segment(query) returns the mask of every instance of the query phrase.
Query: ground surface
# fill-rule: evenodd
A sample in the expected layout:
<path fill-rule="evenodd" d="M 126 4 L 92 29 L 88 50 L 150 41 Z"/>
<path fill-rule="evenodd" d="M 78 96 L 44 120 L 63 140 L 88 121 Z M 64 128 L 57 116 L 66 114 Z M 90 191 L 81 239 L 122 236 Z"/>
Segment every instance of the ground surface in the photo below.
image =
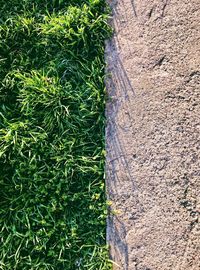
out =
<path fill-rule="evenodd" d="M 108 241 L 110 242 L 112 259 L 120 266 L 115 269 L 142 270 L 196 270 L 200 269 L 198 219 L 200 180 L 200 161 L 199 157 L 200 139 L 200 64 L 200 0 L 173 0 L 169 1 L 153 0 L 116 0 L 110 2 L 113 13 L 114 37 L 107 45 L 107 54 L 108 70 L 111 75 L 107 82 L 110 99 L 107 108 L 107 185 L 109 198 L 112 202 L 110 217 L 108 221 Z"/>
<path fill-rule="evenodd" d="M 110 35 L 110 26 L 108 26 L 104 0 L 100 1 L 92 0 L 34 0 L 10 1 L 0 0 L 0 270 L 107 270 L 111 268 L 106 243 L 106 223 L 107 211 L 104 179 L 105 148 L 104 139 L 105 130 L 104 126 L 105 120 L 104 42 Z"/>

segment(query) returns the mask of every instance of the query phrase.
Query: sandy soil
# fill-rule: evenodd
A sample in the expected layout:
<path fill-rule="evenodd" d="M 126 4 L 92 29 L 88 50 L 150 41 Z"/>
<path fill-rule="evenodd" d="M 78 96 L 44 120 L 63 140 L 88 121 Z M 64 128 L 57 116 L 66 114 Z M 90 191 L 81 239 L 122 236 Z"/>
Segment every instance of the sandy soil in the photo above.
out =
<path fill-rule="evenodd" d="M 106 54 L 109 76 L 107 84 L 109 99 L 107 106 L 107 127 L 106 131 L 107 145 L 107 158 L 106 173 L 108 196 L 112 202 L 108 224 L 107 238 L 111 246 L 111 256 L 115 263 L 114 269 L 137 270 L 200 270 L 200 242 L 198 216 L 200 205 L 200 40 L 200 0 L 114 0 L 109 2 L 112 8 L 113 14 L 112 24 L 116 30 L 113 39 L 107 43 Z"/>

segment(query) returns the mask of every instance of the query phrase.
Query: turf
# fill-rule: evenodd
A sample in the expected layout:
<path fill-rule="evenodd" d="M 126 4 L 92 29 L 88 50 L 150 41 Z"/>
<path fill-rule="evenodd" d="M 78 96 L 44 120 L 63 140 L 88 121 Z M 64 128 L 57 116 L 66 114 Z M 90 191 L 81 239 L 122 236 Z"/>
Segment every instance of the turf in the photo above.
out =
<path fill-rule="evenodd" d="M 104 168 L 105 151 L 104 140 L 104 129 L 105 121 L 104 112 L 105 100 L 104 69 L 104 41 L 112 33 L 107 23 L 108 12 L 104 0 L 61 0 L 57 1 L 23 0 L 14 0 L 10 1 L 0 0 L 0 160 L 0 270 L 68 270 L 79 269 L 104 270 L 111 269 L 105 238 L 105 233 L 107 209 L 105 201 Z"/>

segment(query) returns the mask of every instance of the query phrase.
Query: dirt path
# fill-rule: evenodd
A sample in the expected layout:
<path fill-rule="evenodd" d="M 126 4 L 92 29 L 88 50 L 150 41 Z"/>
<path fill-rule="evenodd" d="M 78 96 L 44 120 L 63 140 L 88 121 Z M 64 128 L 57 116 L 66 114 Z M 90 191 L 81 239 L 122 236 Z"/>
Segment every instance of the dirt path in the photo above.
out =
<path fill-rule="evenodd" d="M 115 0 L 110 3 L 113 11 L 113 23 L 115 30 L 115 34 L 112 40 L 107 45 L 107 51 L 108 71 L 111 75 L 107 83 L 110 99 L 107 106 L 107 185 L 109 198 L 112 202 L 110 217 L 108 221 L 108 240 L 111 245 L 111 257 L 119 266 L 114 269 L 135 270 L 200 270 L 200 264 L 200 240 L 198 228 L 198 212 L 200 205 L 200 81 L 200 0 Z"/>

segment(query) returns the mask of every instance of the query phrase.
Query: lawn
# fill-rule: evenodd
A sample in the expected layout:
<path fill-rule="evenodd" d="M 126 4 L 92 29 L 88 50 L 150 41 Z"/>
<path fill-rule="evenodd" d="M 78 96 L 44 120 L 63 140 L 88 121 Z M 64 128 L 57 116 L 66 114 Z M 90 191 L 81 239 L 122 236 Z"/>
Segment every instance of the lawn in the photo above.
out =
<path fill-rule="evenodd" d="M 105 194 L 104 172 L 105 152 L 104 135 L 105 124 L 104 43 L 105 39 L 109 37 L 111 30 L 107 23 L 108 13 L 104 0 L 4 0 L 0 0 L 0 242 L 0 270 L 72 270 L 76 269 L 105 270 L 111 269 L 105 237 L 107 209 Z"/>

